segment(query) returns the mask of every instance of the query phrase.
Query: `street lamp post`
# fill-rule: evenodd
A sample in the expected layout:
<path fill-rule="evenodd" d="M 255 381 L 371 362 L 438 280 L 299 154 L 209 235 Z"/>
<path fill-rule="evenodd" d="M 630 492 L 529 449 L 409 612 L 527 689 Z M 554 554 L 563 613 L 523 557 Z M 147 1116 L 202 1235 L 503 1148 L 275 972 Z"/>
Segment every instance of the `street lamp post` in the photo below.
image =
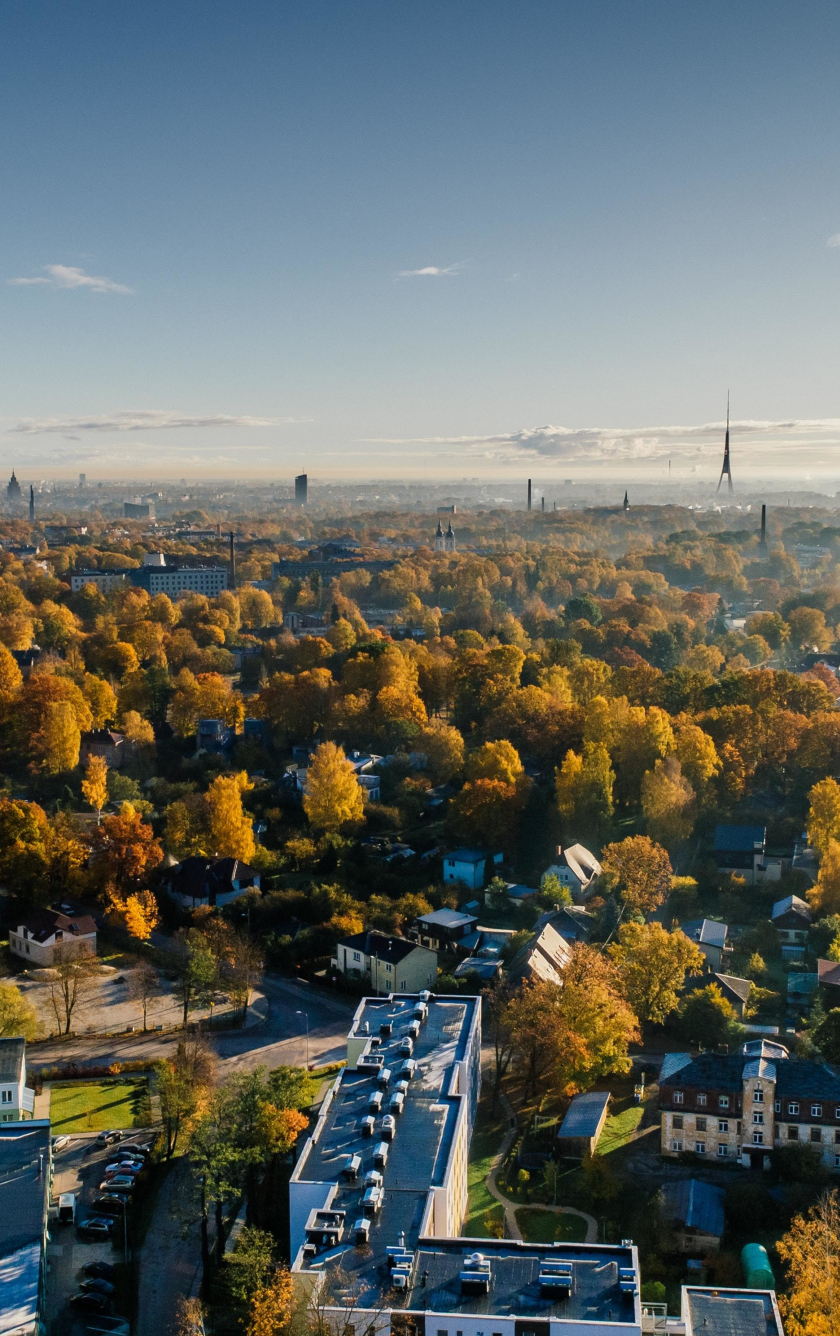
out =
<path fill-rule="evenodd" d="M 303 1011 L 298 1009 L 295 1014 L 303 1016 L 306 1023 L 306 1065 L 308 1071 L 310 1063 L 309 1042 L 309 1029 L 308 1014 Z"/>

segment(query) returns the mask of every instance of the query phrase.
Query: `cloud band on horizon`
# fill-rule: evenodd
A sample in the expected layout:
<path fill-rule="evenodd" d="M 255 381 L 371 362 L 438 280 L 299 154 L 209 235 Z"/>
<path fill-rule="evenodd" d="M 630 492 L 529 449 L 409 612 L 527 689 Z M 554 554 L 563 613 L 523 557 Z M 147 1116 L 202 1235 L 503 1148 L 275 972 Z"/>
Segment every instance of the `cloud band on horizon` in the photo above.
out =
<path fill-rule="evenodd" d="M 40 435 L 45 434 L 65 434 L 77 432 L 129 432 L 171 429 L 229 427 L 273 427 L 286 424 L 301 423 L 310 420 L 292 417 L 264 418 L 220 414 L 199 416 L 182 415 L 160 410 L 133 410 L 108 416 L 80 418 L 23 419 L 4 429 L 4 434 Z"/>

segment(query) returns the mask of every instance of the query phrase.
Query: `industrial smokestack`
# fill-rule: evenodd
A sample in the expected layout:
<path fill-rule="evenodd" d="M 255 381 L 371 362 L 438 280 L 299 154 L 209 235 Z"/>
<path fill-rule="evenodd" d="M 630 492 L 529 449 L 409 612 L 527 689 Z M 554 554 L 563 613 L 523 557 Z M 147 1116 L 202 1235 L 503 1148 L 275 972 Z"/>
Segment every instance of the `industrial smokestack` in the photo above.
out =
<path fill-rule="evenodd" d="M 760 542 L 762 548 L 766 547 L 766 504 L 762 504 L 761 513 L 761 531 Z"/>
<path fill-rule="evenodd" d="M 530 512 L 532 508 L 532 484 L 531 479 L 528 479 L 527 488 L 527 510 Z"/>
<path fill-rule="evenodd" d="M 541 509 L 544 514 L 545 511 L 545 496 L 543 495 L 541 499 Z"/>
<path fill-rule="evenodd" d="M 229 536 L 230 562 L 230 586 L 233 590 L 236 586 L 236 573 L 235 560 L 234 537 L 233 531 L 230 531 Z"/>

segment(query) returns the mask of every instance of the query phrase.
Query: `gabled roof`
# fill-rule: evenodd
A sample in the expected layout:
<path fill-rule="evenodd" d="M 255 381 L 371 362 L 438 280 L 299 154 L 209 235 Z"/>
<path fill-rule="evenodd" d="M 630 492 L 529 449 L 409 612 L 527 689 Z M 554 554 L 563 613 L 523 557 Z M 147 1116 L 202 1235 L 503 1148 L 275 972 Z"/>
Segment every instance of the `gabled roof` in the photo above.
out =
<path fill-rule="evenodd" d="M 766 828 L 758 825 L 732 825 L 720 824 L 715 827 L 714 846 L 714 852 L 724 852 L 753 853 L 755 844 L 764 844 L 766 839 Z"/>
<path fill-rule="evenodd" d="M 81 732 L 81 742 L 89 744 L 100 744 L 116 746 L 119 745 L 125 741 L 125 735 L 115 731 L 103 728 L 100 728 Z"/>
<path fill-rule="evenodd" d="M 572 948 L 566 939 L 559 934 L 554 926 L 549 922 L 544 925 L 517 955 L 511 964 L 510 975 L 512 979 L 523 977 L 559 984 L 572 955 Z"/>
<path fill-rule="evenodd" d="M 825 984 L 831 986 L 840 986 L 840 964 L 833 961 L 818 958 L 817 965 L 818 980 L 819 984 Z"/>
<path fill-rule="evenodd" d="M 172 892 L 195 899 L 212 899 L 215 895 L 229 893 L 237 881 L 252 880 L 259 875 L 251 866 L 236 858 L 213 858 L 190 856 L 167 871 L 164 878 Z"/>
<path fill-rule="evenodd" d="M 666 1220 L 678 1222 L 690 1230 L 696 1230 L 719 1238 L 724 1233 L 725 1221 L 724 1206 L 725 1190 L 698 1179 L 688 1179 L 664 1184 L 661 1190 L 663 1215 Z"/>
<path fill-rule="evenodd" d="M 422 949 L 415 942 L 399 937 L 392 937 L 373 931 L 364 931 L 339 940 L 338 945 L 385 962 L 398 963 L 417 949 Z"/>
<path fill-rule="evenodd" d="M 565 864 L 582 885 L 586 885 L 602 871 L 601 865 L 592 853 L 578 842 L 563 849 L 559 853 L 559 864 Z"/>
<path fill-rule="evenodd" d="M 721 989 L 725 993 L 729 991 L 734 994 L 745 1004 L 749 1002 L 750 993 L 753 985 L 750 980 L 721 973 L 713 974 L 713 980 Z"/>
<path fill-rule="evenodd" d="M 606 1091 L 591 1091 L 574 1096 L 557 1133 L 557 1139 L 576 1138 L 591 1138 L 597 1134 L 599 1124 L 610 1099 L 610 1093 Z"/>
<path fill-rule="evenodd" d="M 31 939 L 38 943 L 45 943 L 58 931 L 73 937 L 87 936 L 96 933 L 96 923 L 91 915 L 70 915 L 50 909 L 38 909 L 30 912 L 27 917 L 19 921 L 18 927 L 26 929 Z"/>
<path fill-rule="evenodd" d="M 703 919 L 685 923 L 681 925 L 681 931 L 691 940 L 706 945 L 716 946 L 721 948 L 725 946 L 728 930 L 728 926 L 713 920 Z"/>
<path fill-rule="evenodd" d="M 793 913 L 806 919 L 809 924 L 813 920 L 809 904 L 795 895 L 790 895 L 774 903 L 772 909 L 772 919 L 776 919 L 789 913 Z"/>

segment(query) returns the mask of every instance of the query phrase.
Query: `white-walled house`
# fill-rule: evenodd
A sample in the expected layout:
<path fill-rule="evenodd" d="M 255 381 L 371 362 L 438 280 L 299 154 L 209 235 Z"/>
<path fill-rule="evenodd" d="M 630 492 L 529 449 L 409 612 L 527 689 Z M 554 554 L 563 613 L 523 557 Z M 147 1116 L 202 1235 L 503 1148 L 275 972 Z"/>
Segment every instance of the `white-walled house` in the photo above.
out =
<path fill-rule="evenodd" d="M 31 1119 L 34 1109 L 34 1091 L 26 1086 L 25 1041 L 22 1037 L 0 1038 L 0 1123 L 20 1121 L 27 1117 Z"/>
<path fill-rule="evenodd" d="M 65 957 L 72 955 L 96 955 L 97 925 L 91 915 L 78 913 L 73 910 L 40 909 L 32 912 L 9 933 L 9 951 L 36 967 L 51 967 L 54 963 L 56 950 L 60 949 Z"/>

